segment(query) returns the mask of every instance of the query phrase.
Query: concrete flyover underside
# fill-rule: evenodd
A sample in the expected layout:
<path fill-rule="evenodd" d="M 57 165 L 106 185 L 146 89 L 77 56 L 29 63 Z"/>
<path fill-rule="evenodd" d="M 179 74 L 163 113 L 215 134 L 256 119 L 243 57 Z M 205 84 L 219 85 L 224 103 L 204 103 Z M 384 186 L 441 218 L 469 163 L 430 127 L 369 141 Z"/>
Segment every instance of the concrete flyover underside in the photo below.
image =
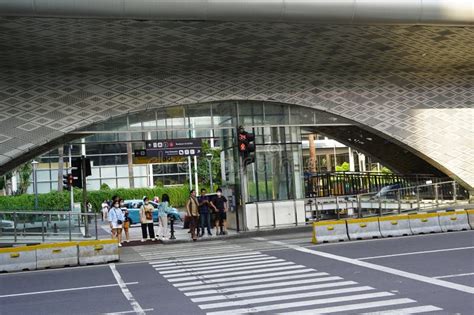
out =
<path fill-rule="evenodd" d="M 229 100 L 262 100 L 306 106 L 344 117 L 381 136 L 390 139 L 472 190 L 474 183 L 474 171 L 471 160 L 474 153 L 473 104 L 474 62 L 472 52 L 473 28 L 466 26 L 453 27 L 439 26 L 369 26 L 280 23 L 189 21 L 162 21 L 14 17 L 2 17 L 0 21 L 0 174 L 67 138 L 70 133 L 92 124 L 131 112 L 152 108 Z"/>

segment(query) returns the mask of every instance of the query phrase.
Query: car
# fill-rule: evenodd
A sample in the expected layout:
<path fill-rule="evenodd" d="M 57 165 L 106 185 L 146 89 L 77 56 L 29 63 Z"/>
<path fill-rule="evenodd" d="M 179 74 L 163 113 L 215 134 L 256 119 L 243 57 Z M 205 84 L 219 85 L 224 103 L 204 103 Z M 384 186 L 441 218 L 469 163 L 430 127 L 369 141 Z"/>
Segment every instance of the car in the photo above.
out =
<path fill-rule="evenodd" d="M 14 230 L 14 223 L 13 221 L 0 219 L 0 232 L 13 232 Z"/>
<path fill-rule="evenodd" d="M 125 200 L 124 203 L 125 207 L 127 208 L 129 213 L 129 217 L 131 220 L 131 224 L 140 223 L 140 216 L 139 212 L 141 207 L 143 204 L 143 200 Z M 175 219 L 176 220 L 181 220 L 181 216 L 177 209 L 173 208 L 172 207 L 170 213 L 168 213 L 168 217 L 171 218 L 171 217 Z M 152 201 L 150 201 L 150 203 L 155 209 L 152 214 L 153 216 L 153 220 L 154 222 L 158 222 L 158 203 L 156 203 Z"/>
<path fill-rule="evenodd" d="M 379 199 L 395 199 L 397 198 L 397 194 L 396 191 L 401 188 L 401 185 L 399 184 L 391 184 L 393 185 L 388 185 L 381 188 L 374 196 L 374 198 Z"/>

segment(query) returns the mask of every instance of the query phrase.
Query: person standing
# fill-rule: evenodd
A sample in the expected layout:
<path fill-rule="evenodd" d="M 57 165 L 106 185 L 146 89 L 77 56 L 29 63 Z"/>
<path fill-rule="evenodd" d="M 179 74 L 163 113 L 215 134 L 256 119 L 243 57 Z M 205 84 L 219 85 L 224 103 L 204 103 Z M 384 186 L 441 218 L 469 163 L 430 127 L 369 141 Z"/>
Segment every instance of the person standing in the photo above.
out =
<path fill-rule="evenodd" d="M 107 200 L 103 200 L 105 201 L 101 204 L 102 220 L 102 221 L 106 221 L 108 219 L 109 203 L 108 205 Z"/>
<path fill-rule="evenodd" d="M 119 201 L 117 200 L 113 203 L 112 207 L 108 213 L 108 219 L 112 232 L 112 237 L 113 239 L 117 239 L 119 243 L 118 246 L 121 247 L 122 235 L 122 229 L 125 218 L 120 207 Z"/>
<path fill-rule="evenodd" d="M 190 223 L 191 236 L 194 242 L 197 240 L 196 230 L 198 226 L 199 214 L 199 205 L 198 201 L 196 197 L 196 192 L 193 188 L 190 193 L 190 196 L 186 204 L 187 214 L 190 219 Z"/>
<path fill-rule="evenodd" d="M 124 215 L 123 230 L 124 231 L 126 240 L 124 241 L 128 243 L 130 241 L 129 234 L 129 230 L 131 221 L 127 207 L 125 207 L 125 204 L 123 199 L 120 199 L 120 207 Z"/>
<path fill-rule="evenodd" d="M 168 240 L 168 215 L 170 211 L 170 200 L 168 195 L 163 193 L 161 202 L 158 207 L 158 215 L 160 226 L 158 232 L 158 237 L 163 239 L 164 240 Z M 154 197 L 157 198 L 159 197 Z"/>
<path fill-rule="evenodd" d="M 226 225 L 227 225 L 227 200 L 222 194 L 222 189 L 218 188 L 216 192 L 217 196 L 215 197 L 211 203 L 216 212 L 216 235 L 226 235 L 227 233 L 227 229 Z M 217 221 L 220 227 L 220 232 L 221 233 L 217 234 Z"/>
<path fill-rule="evenodd" d="M 209 236 L 212 236 L 211 230 L 210 213 L 210 202 L 208 196 L 206 196 L 206 191 L 205 189 L 201 189 L 201 195 L 198 199 L 199 205 L 200 223 L 201 231 L 198 236 L 203 236 L 204 234 L 204 229 L 206 228 Z"/>
<path fill-rule="evenodd" d="M 148 197 L 144 197 L 142 206 L 140 208 L 140 218 L 142 233 L 142 242 L 145 242 L 145 240 L 150 240 L 155 241 L 155 236 L 153 222 L 153 213 L 154 207 L 150 203 Z M 148 231 L 148 236 L 147 233 L 147 229 Z"/>

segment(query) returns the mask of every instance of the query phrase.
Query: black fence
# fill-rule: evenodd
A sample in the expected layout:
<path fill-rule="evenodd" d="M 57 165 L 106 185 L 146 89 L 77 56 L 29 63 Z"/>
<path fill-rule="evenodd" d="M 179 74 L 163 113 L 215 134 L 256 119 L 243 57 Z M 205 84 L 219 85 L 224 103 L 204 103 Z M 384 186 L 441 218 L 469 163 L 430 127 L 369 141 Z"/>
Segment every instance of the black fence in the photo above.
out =
<path fill-rule="evenodd" d="M 309 173 L 305 174 L 305 188 L 306 198 L 353 195 L 380 191 L 384 187 L 394 189 L 422 185 L 430 182 L 434 183 L 447 180 L 433 175 L 421 174 L 401 174 L 373 172 L 327 172 L 325 173 Z"/>

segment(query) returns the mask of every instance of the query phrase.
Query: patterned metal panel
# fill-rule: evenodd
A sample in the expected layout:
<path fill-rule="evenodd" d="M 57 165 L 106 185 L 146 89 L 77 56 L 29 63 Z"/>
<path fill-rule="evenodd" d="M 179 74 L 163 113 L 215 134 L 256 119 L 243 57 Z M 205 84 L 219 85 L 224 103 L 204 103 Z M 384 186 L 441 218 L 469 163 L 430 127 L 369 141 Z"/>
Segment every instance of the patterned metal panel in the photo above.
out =
<path fill-rule="evenodd" d="M 474 172 L 472 158 L 474 151 L 473 105 L 474 60 L 472 52 L 473 29 L 464 27 L 365 26 L 319 26 L 303 24 L 212 22 L 174 22 L 25 18 L 0 18 L 0 166 L 30 150 L 77 129 L 118 115 L 151 107 L 237 99 L 275 101 L 317 108 L 354 120 L 402 143 L 444 171 L 474 187 Z"/>

